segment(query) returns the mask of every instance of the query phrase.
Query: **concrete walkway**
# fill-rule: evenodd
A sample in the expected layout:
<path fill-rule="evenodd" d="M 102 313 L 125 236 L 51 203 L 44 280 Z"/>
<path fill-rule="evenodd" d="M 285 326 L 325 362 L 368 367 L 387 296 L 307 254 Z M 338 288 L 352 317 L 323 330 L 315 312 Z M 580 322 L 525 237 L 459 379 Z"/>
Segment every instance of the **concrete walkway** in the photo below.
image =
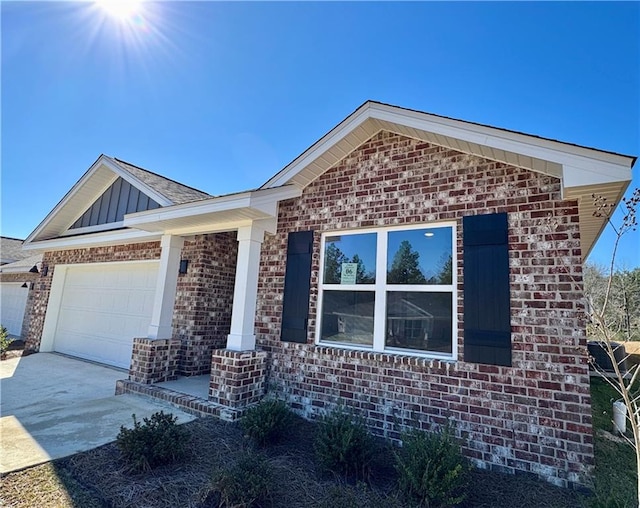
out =
<path fill-rule="evenodd" d="M 40 353 L 20 358 L 14 358 L 0 362 L 0 473 L 6 473 L 91 449 L 115 440 L 121 425 L 133 427 L 132 413 L 141 419 L 161 410 L 172 413 L 183 423 L 195 419 L 191 415 L 162 402 L 135 395 L 114 396 L 116 379 L 125 379 L 127 375 L 125 371 L 50 353 Z"/>

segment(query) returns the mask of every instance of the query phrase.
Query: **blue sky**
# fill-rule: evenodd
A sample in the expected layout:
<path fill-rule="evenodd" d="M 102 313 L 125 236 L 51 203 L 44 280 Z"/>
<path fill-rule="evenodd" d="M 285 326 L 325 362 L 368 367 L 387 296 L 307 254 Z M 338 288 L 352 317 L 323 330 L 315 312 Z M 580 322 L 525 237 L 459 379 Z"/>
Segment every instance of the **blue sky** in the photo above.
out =
<path fill-rule="evenodd" d="M 637 2 L 573 3 L 413 3 L 259 3 L 169 2 L 144 4 L 142 14 L 129 23 L 117 22 L 92 2 L 1 2 L 2 79 L 2 202 L 1 235 L 25 238 L 102 153 L 115 156 L 213 194 L 222 194 L 259 186 L 368 99 L 632 155 L 640 155 L 640 6 Z M 619 260 L 628 267 L 640 266 L 640 233 L 625 238 Z M 612 237 L 604 235 L 589 260 L 606 262 Z M 632 187 L 640 187 L 640 169 L 636 167 Z"/>

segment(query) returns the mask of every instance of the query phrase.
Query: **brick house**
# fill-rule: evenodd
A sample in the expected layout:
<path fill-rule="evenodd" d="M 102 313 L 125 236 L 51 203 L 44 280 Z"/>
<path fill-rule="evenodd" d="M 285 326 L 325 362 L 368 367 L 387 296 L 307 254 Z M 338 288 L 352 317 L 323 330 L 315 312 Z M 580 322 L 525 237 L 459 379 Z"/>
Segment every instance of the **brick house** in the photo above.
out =
<path fill-rule="evenodd" d="M 593 216 L 593 192 L 617 204 L 631 180 L 632 157 L 368 101 L 262 186 L 242 193 L 214 197 L 110 157 L 102 155 L 25 242 L 25 248 L 43 249 L 47 275 L 37 279 L 29 309 L 28 348 L 43 351 L 59 351 L 130 369 L 125 388 L 134 392 L 178 376 L 210 376 L 207 404 L 185 399 L 188 406 L 223 408 L 216 413 L 232 419 L 270 390 L 301 414 L 311 418 L 343 403 L 361 413 L 375 433 L 395 438 L 409 425 L 428 429 L 451 418 L 465 439 L 465 452 L 477 466 L 505 471 L 534 473 L 560 485 L 583 484 L 594 462 L 586 342 L 581 315 L 581 264 L 604 228 L 604 219 Z"/>

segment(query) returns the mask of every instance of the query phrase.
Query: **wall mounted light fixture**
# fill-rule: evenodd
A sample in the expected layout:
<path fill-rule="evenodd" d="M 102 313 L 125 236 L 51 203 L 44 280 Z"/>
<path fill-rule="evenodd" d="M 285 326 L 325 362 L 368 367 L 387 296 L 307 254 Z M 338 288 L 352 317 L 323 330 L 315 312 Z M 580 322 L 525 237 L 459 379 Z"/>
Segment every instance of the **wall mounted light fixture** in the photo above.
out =
<path fill-rule="evenodd" d="M 180 260 L 179 271 L 180 274 L 186 274 L 187 272 L 189 261 L 185 259 L 181 259 L 183 260 Z"/>
<path fill-rule="evenodd" d="M 42 269 L 41 272 L 41 276 L 43 277 L 47 276 L 48 272 L 48 266 L 45 265 Z"/>

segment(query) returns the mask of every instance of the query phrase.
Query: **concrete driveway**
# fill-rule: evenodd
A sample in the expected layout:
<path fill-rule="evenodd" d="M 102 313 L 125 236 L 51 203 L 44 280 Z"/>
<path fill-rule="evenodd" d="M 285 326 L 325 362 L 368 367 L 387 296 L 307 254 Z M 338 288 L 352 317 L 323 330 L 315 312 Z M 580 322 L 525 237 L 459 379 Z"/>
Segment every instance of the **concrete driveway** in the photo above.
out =
<path fill-rule="evenodd" d="M 167 404 L 136 395 L 114 395 L 116 380 L 128 377 L 125 371 L 50 353 L 39 353 L 21 358 L 15 358 L 0 362 L 0 473 L 6 473 L 91 449 L 115 440 L 121 425 L 132 427 L 132 414 L 141 419 L 161 410 L 173 413 L 182 423 L 193 420 L 193 416 Z"/>

